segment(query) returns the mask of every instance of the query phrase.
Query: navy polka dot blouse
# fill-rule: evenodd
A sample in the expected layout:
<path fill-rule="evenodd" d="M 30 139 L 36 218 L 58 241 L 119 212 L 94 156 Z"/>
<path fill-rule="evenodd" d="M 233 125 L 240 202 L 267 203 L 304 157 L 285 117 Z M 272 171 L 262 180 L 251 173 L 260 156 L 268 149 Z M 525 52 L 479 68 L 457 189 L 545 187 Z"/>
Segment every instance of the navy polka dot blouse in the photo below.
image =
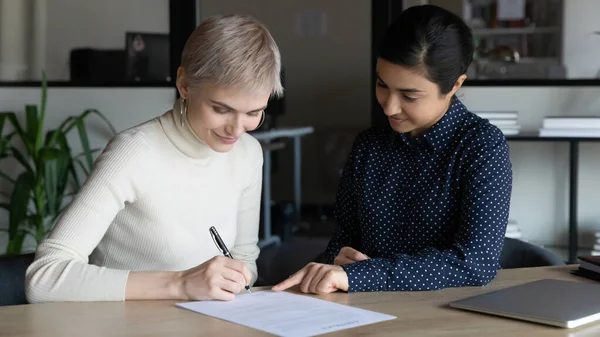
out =
<path fill-rule="evenodd" d="M 343 266 L 349 278 L 349 292 L 368 291 L 386 291 L 431 290 L 452 287 L 485 285 L 495 278 L 507 223 L 512 185 L 512 168 L 507 141 L 498 128 L 468 111 L 458 99 L 454 98 L 451 106 L 441 120 L 420 136 L 412 138 L 392 130 L 390 126 L 366 130 L 357 137 L 342 176 L 336 202 L 335 214 L 338 224 L 325 253 L 326 261 L 331 264 L 342 247 L 349 246 L 367 255 L 371 259 Z"/>

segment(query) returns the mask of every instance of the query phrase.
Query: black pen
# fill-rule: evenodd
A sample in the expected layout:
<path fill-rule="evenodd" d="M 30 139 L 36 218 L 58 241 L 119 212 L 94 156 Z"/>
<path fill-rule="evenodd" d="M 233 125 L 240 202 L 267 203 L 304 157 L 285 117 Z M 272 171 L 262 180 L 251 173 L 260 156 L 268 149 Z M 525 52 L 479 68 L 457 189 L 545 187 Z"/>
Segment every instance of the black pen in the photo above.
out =
<path fill-rule="evenodd" d="M 233 259 L 228 249 L 225 244 L 222 240 L 215 227 L 213 226 L 211 227 L 210 227 L 209 231 L 214 242 L 217 247 L 222 253 L 224 256 Z M 246 285 L 245 288 L 250 294 L 251 292 L 249 285 Z"/>

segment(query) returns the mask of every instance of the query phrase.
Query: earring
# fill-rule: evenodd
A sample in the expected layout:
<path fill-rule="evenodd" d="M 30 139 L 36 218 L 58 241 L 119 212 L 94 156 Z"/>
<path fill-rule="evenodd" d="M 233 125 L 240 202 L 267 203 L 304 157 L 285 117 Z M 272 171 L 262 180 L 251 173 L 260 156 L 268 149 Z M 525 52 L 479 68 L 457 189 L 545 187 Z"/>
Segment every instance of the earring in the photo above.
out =
<path fill-rule="evenodd" d="M 258 126 L 252 131 L 254 131 L 259 129 L 263 124 L 265 120 L 265 112 L 263 111 L 261 115 L 261 119 Z"/>
<path fill-rule="evenodd" d="M 181 98 L 180 107 L 181 126 L 183 127 L 185 122 L 185 119 L 187 115 L 187 101 L 185 98 Z"/>

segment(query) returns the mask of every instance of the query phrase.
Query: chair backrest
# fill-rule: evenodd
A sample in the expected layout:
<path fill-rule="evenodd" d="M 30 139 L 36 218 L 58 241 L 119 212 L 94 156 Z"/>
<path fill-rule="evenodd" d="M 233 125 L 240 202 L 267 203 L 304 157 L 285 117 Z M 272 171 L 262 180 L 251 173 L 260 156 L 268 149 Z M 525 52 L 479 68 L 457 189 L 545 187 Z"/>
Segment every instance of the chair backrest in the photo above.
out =
<path fill-rule="evenodd" d="M 548 266 L 565 265 L 565 261 L 558 255 L 544 248 L 518 239 L 510 238 L 505 238 L 504 242 L 504 246 L 500 256 L 500 265 L 502 269 L 534 267 Z"/>
<path fill-rule="evenodd" d="M 25 295 L 25 276 L 26 270 L 33 261 L 35 254 L 31 253 L 25 254 L 12 256 L 4 256 L 0 257 L 0 306 L 28 304 Z"/>

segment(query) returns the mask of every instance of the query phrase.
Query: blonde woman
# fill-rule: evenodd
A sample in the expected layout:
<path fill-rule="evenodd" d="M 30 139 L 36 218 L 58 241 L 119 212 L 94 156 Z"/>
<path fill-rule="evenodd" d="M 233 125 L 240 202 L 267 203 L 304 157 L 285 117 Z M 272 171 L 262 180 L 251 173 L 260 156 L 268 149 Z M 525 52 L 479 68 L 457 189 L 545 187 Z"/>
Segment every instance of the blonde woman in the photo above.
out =
<path fill-rule="evenodd" d="M 181 97 L 170 112 L 121 133 L 111 140 L 97 160 L 95 168 L 47 238 L 38 248 L 35 260 L 26 272 L 26 294 L 29 302 L 66 301 L 113 301 L 155 299 L 201 300 L 229 300 L 257 279 L 258 232 L 262 175 L 262 151 L 259 143 L 245 132 L 256 129 L 264 118 L 264 110 L 270 97 L 282 95 L 279 50 L 268 30 L 251 16 L 212 16 L 203 21 L 188 39 L 182 54 L 182 62 L 177 75 L 177 88 Z M 224 258 L 213 242 L 208 231 L 214 225 L 235 259 Z"/>

